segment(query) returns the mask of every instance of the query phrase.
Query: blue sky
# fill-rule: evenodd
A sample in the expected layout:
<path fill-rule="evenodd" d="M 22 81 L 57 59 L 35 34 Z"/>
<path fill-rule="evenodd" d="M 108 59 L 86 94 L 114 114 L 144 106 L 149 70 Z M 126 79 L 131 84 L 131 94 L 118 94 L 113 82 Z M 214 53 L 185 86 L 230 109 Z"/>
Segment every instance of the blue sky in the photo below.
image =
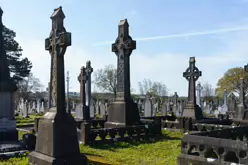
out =
<path fill-rule="evenodd" d="M 72 45 L 68 50 L 65 56 L 65 62 L 66 70 L 69 70 L 71 75 L 70 91 L 79 91 L 79 85 L 77 78 L 81 66 L 85 64 L 87 60 L 91 60 L 94 70 L 100 69 L 106 65 L 111 64 L 116 65 L 116 55 L 112 53 L 110 44 L 104 44 L 96 46 L 96 44 L 115 40 L 117 36 L 118 24 L 121 19 L 127 18 L 129 22 L 131 35 L 134 39 L 179 34 L 183 34 L 201 32 L 208 32 L 214 30 L 244 27 L 248 27 L 248 0 L 156 0 L 152 1 L 144 0 L 128 0 L 124 1 L 116 0 L 99 1 L 93 0 L 45 0 L 41 1 L 27 0 L 23 1 L 17 0 L 1 0 L 1 6 L 4 11 L 3 19 L 5 26 L 17 32 L 17 40 L 24 49 L 23 56 L 27 57 L 33 62 L 34 66 L 32 70 L 36 77 L 40 78 L 41 82 L 46 86 L 49 79 L 50 57 L 49 53 L 44 50 L 44 39 L 48 36 L 51 29 L 51 22 L 50 17 L 55 7 L 62 6 L 66 17 L 64 22 L 67 30 L 72 33 Z M 131 56 L 131 85 L 138 94 L 138 82 L 148 77 L 154 81 L 159 81 L 167 85 L 170 93 L 178 92 L 179 95 L 186 95 L 188 87 L 187 82 L 182 75 L 188 65 L 188 60 L 190 56 L 196 56 L 196 64 L 202 72 L 202 76 L 199 80 L 202 84 L 206 82 L 210 83 L 214 88 L 219 79 L 227 69 L 237 66 L 242 66 L 247 63 L 246 56 L 248 52 L 247 40 L 248 34 L 248 28 L 245 30 L 240 30 L 221 33 L 159 39 L 137 41 L 137 48 Z"/>

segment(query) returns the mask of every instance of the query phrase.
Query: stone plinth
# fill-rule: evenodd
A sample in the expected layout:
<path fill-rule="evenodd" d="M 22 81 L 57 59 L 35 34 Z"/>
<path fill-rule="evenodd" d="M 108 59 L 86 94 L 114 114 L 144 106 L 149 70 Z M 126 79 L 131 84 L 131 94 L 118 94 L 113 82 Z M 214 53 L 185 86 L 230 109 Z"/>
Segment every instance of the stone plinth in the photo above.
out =
<path fill-rule="evenodd" d="M 29 162 L 33 164 L 42 165 L 60 165 L 64 164 L 69 165 L 83 165 L 87 164 L 87 157 L 82 154 L 80 154 L 79 147 L 77 131 L 76 127 L 76 123 L 74 119 L 71 115 L 67 113 L 61 114 L 57 114 L 51 110 L 44 115 L 44 116 L 40 118 L 39 122 L 38 137 L 37 135 L 36 147 L 35 151 L 30 153 L 29 158 Z"/>
<path fill-rule="evenodd" d="M 183 110 L 182 116 L 185 117 L 190 117 L 197 120 L 200 119 L 204 118 L 203 117 L 202 109 L 196 104 L 190 103 L 188 103 Z"/>
<path fill-rule="evenodd" d="M 110 104 L 108 115 L 108 120 L 105 124 L 105 127 L 109 128 L 116 127 L 120 127 L 129 126 L 133 125 L 140 124 L 140 119 L 139 112 L 137 104 L 132 101 L 128 102 L 116 101 Z"/>

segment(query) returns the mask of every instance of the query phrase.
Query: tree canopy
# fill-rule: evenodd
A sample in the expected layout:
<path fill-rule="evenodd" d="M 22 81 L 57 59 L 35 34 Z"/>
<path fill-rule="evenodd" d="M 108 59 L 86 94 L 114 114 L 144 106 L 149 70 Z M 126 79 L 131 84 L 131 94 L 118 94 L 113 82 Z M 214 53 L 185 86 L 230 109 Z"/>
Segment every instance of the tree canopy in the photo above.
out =
<path fill-rule="evenodd" d="M 22 56 L 22 49 L 18 43 L 14 38 L 16 37 L 16 33 L 12 30 L 9 29 L 5 26 L 3 26 L 3 33 L 4 45 L 6 52 L 10 70 L 13 80 L 17 83 L 21 81 L 26 77 L 28 77 L 29 74 L 32 68 L 32 63 L 27 59 L 29 58 L 21 58 Z"/>
<path fill-rule="evenodd" d="M 223 77 L 219 79 L 217 84 L 216 93 L 219 97 L 223 97 L 224 90 L 225 88 L 228 93 L 233 93 L 240 94 L 240 78 L 244 78 L 245 84 L 247 84 L 247 80 L 248 76 L 245 72 L 243 67 L 234 67 L 236 68 L 232 68 L 226 71 Z M 247 89 L 245 86 L 245 94 L 247 94 Z"/>

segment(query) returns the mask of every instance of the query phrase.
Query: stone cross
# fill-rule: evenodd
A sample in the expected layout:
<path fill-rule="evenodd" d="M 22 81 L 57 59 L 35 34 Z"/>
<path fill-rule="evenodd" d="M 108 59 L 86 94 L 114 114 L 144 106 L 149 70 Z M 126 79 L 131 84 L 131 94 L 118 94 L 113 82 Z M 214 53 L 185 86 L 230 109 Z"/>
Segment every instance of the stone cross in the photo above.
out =
<path fill-rule="evenodd" d="M 79 77 L 78 75 L 78 80 L 80 83 L 80 103 L 84 106 L 86 106 L 85 90 L 85 84 L 87 80 L 86 72 L 86 68 L 84 67 L 82 67 L 81 70 Z"/>
<path fill-rule="evenodd" d="M 52 21 L 52 30 L 51 30 L 49 38 L 45 39 L 45 49 L 48 50 L 51 56 L 51 79 L 49 87 L 50 87 L 49 92 L 51 92 L 51 101 L 52 99 L 51 108 L 55 109 L 57 113 L 66 113 L 65 104 L 65 85 L 64 64 L 64 55 L 68 46 L 71 46 L 71 33 L 67 32 L 66 31 L 63 24 L 63 21 L 65 17 L 64 13 L 62 12 L 62 8 L 58 9 L 60 10 L 56 10 L 51 17 Z"/>
<path fill-rule="evenodd" d="M 129 36 L 129 25 L 127 19 L 120 21 L 118 32 L 118 36 L 114 44 L 112 44 L 112 51 L 113 53 L 114 51 L 117 56 L 118 60 L 117 61 L 117 98 L 115 99 L 119 100 L 126 101 L 131 99 L 130 94 L 130 60 L 129 58 L 133 50 L 136 49 L 136 41 L 132 40 L 131 36 Z"/>
<path fill-rule="evenodd" d="M 91 67 L 91 63 L 92 62 L 88 61 L 86 63 L 86 70 L 85 70 L 87 78 L 86 85 L 86 105 L 89 106 L 90 106 L 91 98 L 91 73 L 93 72 L 93 68 Z"/>
<path fill-rule="evenodd" d="M 223 93 L 224 100 L 224 104 L 223 105 L 227 106 L 227 100 L 228 94 L 226 89 L 224 89 L 224 95 Z"/>
<path fill-rule="evenodd" d="M 189 81 L 188 96 L 188 101 L 189 103 L 193 103 L 195 106 L 196 102 L 195 87 L 195 83 L 202 74 L 202 72 L 198 70 L 198 69 L 195 65 L 195 57 L 190 57 L 189 64 L 189 66 L 183 74 L 183 78 L 184 77 Z"/>
<path fill-rule="evenodd" d="M 174 101 L 173 106 L 173 112 L 176 113 L 178 109 L 178 96 L 177 92 L 175 92 L 173 97 Z"/>
<path fill-rule="evenodd" d="M 187 117 L 189 117 L 197 119 L 197 120 L 203 118 L 203 114 L 202 110 L 196 103 L 196 89 L 195 83 L 202 74 L 195 65 L 195 57 L 190 57 L 189 64 L 189 66 L 183 74 L 183 78 L 184 76 L 188 81 L 189 82 L 188 89 L 188 98 L 187 103 L 184 109 L 183 110 L 182 116 Z"/>
<path fill-rule="evenodd" d="M 240 78 L 240 90 L 239 101 L 240 99 L 239 103 L 240 102 L 237 107 L 237 110 L 235 111 L 235 115 L 234 119 L 241 120 L 243 120 L 244 114 L 245 109 L 247 109 L 247 107 L 245 103 L 245 99 L 244 84 L 244 79 L 242 78 Z"/>
<path fill-rule="evenodd" d="M 43 165 L 45 164 L 49 165 L 56 164 L 72 164 L 79 165 L 77 164 L 86 165 L 87 163 L 87 159 L 84 155 L 80 153 L 76 123 L 71 113 L 67 113 L 65 105 L 65 83 L 64 60 L 64 55 L 66 51 L 67 47 L 71 45 L 71 34 L 66 31 L 63 23 L 65 16 L 61 7 L 55 9 L 51 17 L 52 21 L 52 29 L 49 38 L 45 40 L 45 49 L 50 51 L 51 57 L 51 79 L 52 103 L 51 107 L 47 113 L 39 119 L 38 130 L 38 135 L 36 140 L 35 151 L 32 151 L 29 155 L 29 164 Z"/>

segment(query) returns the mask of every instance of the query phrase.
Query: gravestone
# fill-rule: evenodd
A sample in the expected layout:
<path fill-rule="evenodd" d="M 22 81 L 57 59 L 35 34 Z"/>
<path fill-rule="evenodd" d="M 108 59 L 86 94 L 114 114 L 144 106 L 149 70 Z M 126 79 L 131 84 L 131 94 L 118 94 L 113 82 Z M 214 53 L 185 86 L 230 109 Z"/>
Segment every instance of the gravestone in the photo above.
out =
<path fill-rule="evenodd" d="M 247 111 L 247 105 L 245 103 L 245 96 L 244 85 L 245 87 L 244 83 L 245 83 L 243 78 L 240 78 L 240 88 L 239 103 L 237 107 L 237 111 L 236 109 L 234 116 L 234 120 L 241 120 L 245 119 L 245 114 Z"/>
<path fill-rule="evenodd" d="M 51 56 L 52 63 L 51 68 L 52 86 L 51 84 L 52 96 L 52 102 L 51 107 L 47 113 L 39 119 L 38 129 L 38 133 L 35 150 L 29 154 L 29 163 L 37 165 L 60 165 L 64 164 L 69 165 L 87 165 L 87 158 L 82 154 L 80 154 L 76 123 L 71 113 L 67 113 L 65 105 L 65 85 L 64 62 L 64 56 L 67 47 L 71 45 L 71 33 L 66 32 L 63 23 L 65 16 L 62 10 L 62 7 L 58 7 L 60 8 L 55 9 L 51 17 L 52 21 L 52 29 L 49 38 L 45 40 L 45 49 L 48 50 Z"/>
<path fill-rule="evenodd" d="M 93 71 L 93 68 L 91 67 L 91 63 L 92 62 L 88 61 L 86 63 L 86 72 L 85 70 L 87 78 L 86 85 L 86 105 L 89 106 L 90 106 L 91 96 L 91 75 Z"/>
<path fill-rule="evenodd" d="M 176 114 L 177 114 L 178 108 L 178 96 L 177 92 L 175 92 L 173 98 L 173 113 Z"/>
<path fill-rule="evenodd" d="M 14 100 L 14 94 L 17 89 L 17 87 L 10 77 L 10 72 L 8 64 L 6 52 L 4 46 L 4 39 L 2 34 L 3 32 L 3 24 L 2 19 L 3 11 L 0 6 L 0 142 L 6 141 L 6 140 L 10 141 L 14 140 L 17 141 L 18 139 L 18 133 L 16 129 L 16 121 L 14 117 L 14 107 L 15 109 Z"/>
<path fill-rule="evenodd" d="M 106 108 L 105 104 L 101 103 L 99 107 L 100 109 L 100 115 L 102 118 L 105 114 L 106 116 Z"/>
<path fill-rule="evenodd" d="M 224 102 L 222 106 L 222 114 L 226 114 L 228 112 L 228 108 L 227 104 L 228 94 L 225 88 L 224 91 L 224 95 L 223 93 Z"/>
<path fill-rule="evenodd" d="M 120 21 L 119 26 L 118 32 L 118 36 L 114 44 L 112 44 L 112 50 L 117 56 L 117 89 L 117 94 L 114 102 L 111 103 L 110 106 L 108 113 L 108 119 L 106 123 L 105 122 L 105 127 L 117 127 L 128 126 L 138 124 L 140 123 L 140 119 L 138 107 L 136 103 L 134 103 L 131 97 L 130 92 L 130 56 L 133 50 L 136 49 L 136 41 L 132 40 L 132 39 L 129 34 L 129 27 L 127 19 Z"/>
<path fill-rule="evenodd" d="M 144 116 L 146 117 L 150 117 L 154 115 L 152 103 L 151 97 L 150 93 L 148 93 L 146 94 L 145 105 Z"/>
<path fill-rule="evenodd" d="M 161 112 L 162 116 L 166 116 L 167 114 L 168 109 L 167 111 L 167 109 L 168 105 L 167 107 L 167 102 L 166 101 L 162 103 L 162 112 L 161 110 L 162 114 Z"/>
<path fill-rule="evenodd" d="M 28 104 L 29 106 L 28 101 L 27 99 L 24 104 L 24 109 L 23 110 L 24 114 L 23 112 L 24 116 L 22 117 L 28 118 L 29 116 Z"/>
<path fill-rule="evenodd" d="M 90 106 L 89 109 L 90 113 L 90 117 L 93 118 L 94 118 L 96 113 L 95 102 L 91 96 Z"/>
<path fill-rule="evenodd" d="M 39 115 L 40 111 L 40 99 L 38 99 L 37 102 L 37 112 Z"/>
<path fill-rule="evenodd" d="M 183 75 L 189 83 L 188 92 L 188 98 L 187 103 L 183 111 L 183 114 L 181 114 L 185 117 L 190 117 L 197 120 L 203 118 L 203 114 L 201 108 L 196 104 L 195 83 L 202 74 L 195 65 L 195 57 L 190 57 L 189 64 L 189 66 L 183 74 Z"/>
<path fill-rule="evenodd" d="M 199 81 L 196 88 L 197 91 L 197 95 L 196 100 L 197 98 L 196 103 L 201 109 L 203 113 L 204 111 L 204 107 L 202 103 L 201 95 L 203 88 L 200 83 Z"/>
<path fill-rule="evenodd" d="M 78 81 L 80 82 L 80 100 L 78 105 L 77 106 L 76 111 L 77 113 L 75 114 L 80 114 L 80 116 L 76 116 L 82 118 L 83 117 L 84 120 L 88 120 L 90 119 L 89 108 L 90 107 L 86 106 L 86 100 L 85 93 L 86 95 L 85 88 L 85 84 L 87 80 L 86 72 L 86 68 L 82 66 L 80 74 L 78 77 Z M 81 116 L 82 113 L 83 116 Z"/>

